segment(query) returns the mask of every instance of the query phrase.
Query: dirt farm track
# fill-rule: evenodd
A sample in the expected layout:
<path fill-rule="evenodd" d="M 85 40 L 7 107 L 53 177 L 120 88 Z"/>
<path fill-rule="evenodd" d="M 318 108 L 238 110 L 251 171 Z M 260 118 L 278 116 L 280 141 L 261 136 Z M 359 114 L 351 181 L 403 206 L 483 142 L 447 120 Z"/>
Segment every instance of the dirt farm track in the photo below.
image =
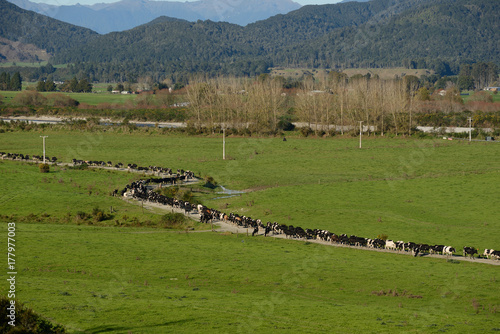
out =
<path fill-rule="evenodd" d="M 355 246 L 351 246 L 314 239 L 302 240 L 304 239 L 292 239 L 301 242 L 306 242 L 321 244 L 326 246 L 352 248 L 368 251 L 372 251 L 390 253 L 397 255 L 401 255 L 412 256 L 411 252 L 399 251 L 395 251 L 387 249 L 381 249 Z M 184 214 L 191 219 L 199 221 L 200 215 L 195 212 L 185 214 L 182 209 L 150 202 L 146 202 L 142 203 L 137 200 L 128 198 L 124 200 L 139 205 L 144 205 L 145 210 L 154 208 L 163 210 L 166 212 L 174 212 Z M 450 260 L 467 261 L 475 263 L 480 263 L 499 266 L 500 264 L 500 260 L 481 258 L 471 258 L 458 255 L 449 256 L 436 254 L 425 254 L 417 257 L 423 257 L 438 258 L 446 260 Z M 252 230 L 222 221 L 215 221 L 213 224 L 214 228 L 213 233 L 222 233 L 245 234 L 249 235 L 253 232 Z M 285 234 L 272 234 L 272 233 L 267 236 L 269 237 L 285 239 Z M 258 233 L 256 233 L 255 237 L 264 237 L 264 230 L 260 228 Z M 146 232 L 149 233 L 172 233 L 172 231 L 159 231 L 157 232 Z M 212 231 L 201 231 L 193 232 L 185 231 L 188 233 L 210 232 Z M 178 230 L 174 233 L 180 233 Z"/>

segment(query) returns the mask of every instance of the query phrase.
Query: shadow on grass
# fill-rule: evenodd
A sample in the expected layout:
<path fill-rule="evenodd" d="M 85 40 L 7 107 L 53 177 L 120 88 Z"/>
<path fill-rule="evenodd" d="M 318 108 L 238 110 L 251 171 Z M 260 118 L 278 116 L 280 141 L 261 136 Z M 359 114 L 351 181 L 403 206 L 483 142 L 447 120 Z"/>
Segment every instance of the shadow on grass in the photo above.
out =
<path fill-rule="evenodd" d="M 76 332 L 74 333 L 82 333 L 80 334 L 87 333 L 94 333 L 92 334 L 100 333 L 104 333 L 114 331 L 125 331 L 129 328 L 118 326 L 114 326 L 110 325 L 108 326 L 101 326 L 82 331 Z"/>
<path fill-rule="evenodd" d="M 82 331 L 77 333 L 91 333 L 95 334 L 111 332 L 117 332 L 117 331 L 121 332 L 137 330 L 150 328 L 154 328 L 172 325 L 185 324 L 189 322 L 196 320 L 194 319 L 181 319 L 183 320 L 169 321 L 163 323 L 141 326 L 133 327 L 135 326 L 128 327 L 108 325 L 100 326 L 88 329 L 89 330 Z"/>

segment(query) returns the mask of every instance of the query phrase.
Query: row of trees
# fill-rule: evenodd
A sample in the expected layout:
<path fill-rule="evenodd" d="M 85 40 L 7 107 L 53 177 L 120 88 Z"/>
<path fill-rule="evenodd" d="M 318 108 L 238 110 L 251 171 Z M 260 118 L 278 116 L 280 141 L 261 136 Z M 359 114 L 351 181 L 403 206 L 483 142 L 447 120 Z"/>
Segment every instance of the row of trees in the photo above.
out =
<path fill-rule="evenodd" d="M 309 127 L 316 133 L 332 131 L 346 132 L 359 128 L 359 121 L 363 121 L 367 129 L 381 133 L 391 132 L 395 134 L 411 133 L 412 123 L 412 113 L 416 110 L 419 82 L 408 79 L 386 80 L 362 78 L 348 81 L 342 74 L 333 72 L 322 83 L 310 79 L 306 81 L 301 89 L 284 90 L 279 79 L 264 76 L 256 80 L 248 80 L 233 78 L 204 79 L 191 83 L 186 89 L 190 112 L 190 124 L 199 129 L 203 127 L 215 130 L 221 127 L 246 128 L 252 132 L 263 132 L 272 133 L 284 128 L 288 119 L 300 122 Z"/>
<path fill-rule="evenodd" d="M 461 90 L 479 89 L 496 84 L 498 85 L 498 78 L 500 70 L 498 65 L 491 62 L 487 63 L 481 62 L 471 64 L 462 64 L 460 68 L 460 72 L 458 78 L 458 85 Z"/>
<path fill-rule="evenodd" d="M 58 87 L 55 83 L 51 77 L 49 76 L 47 80 L 42 80 L 38 81 L 36 86 L 36 90 L 40 92 L 51 92 L 55 91 L 59 88 L 60 91 L 65 92 L 81 92 L 85 93 L 92 92 L 93 85 L 89 83 L 87 79 L 76 80 L 76 77 L 69 81 L 65 82 Z"/>
<path fill-rule="evenodd" d="M 7 91 L 18 91 L 22 89 L 22 79 L 20 73 L 21 72 L 15 72 L 12 76 L 7 72 L 4 72 L 0 73 L 0 90 Z"/>
<path fill-rule="evenodd" d="M 291 121 L 301 123 L 301 127 L 310 128 L 315 134 L 357 132 L 361 120 L 365 131 L 381 134 L 412 134 L 416 125 L 422 123 L 423 116 L 438 113 L 442 115 L 455 113 L 460 114 L 465 110 L 460 91 L 455 83 L 447 81 L 446 94 L 431 93 L 426 81 L 410 75 L 402 78 L 383 80 L 377 77 L 359 76 L 348 78 L 346 74 L 332 71 L 322 79 L 316 79 L 311 76 L 304 79 L 298 87 L 285 89 L 286 80 L 280 77 L 260 76 L 255 79 L 230 78 L 226 77 L 212 78 L 200 78 L 193 80 L 186 88 L 186 97 L 189 102 L 188 124 L 200 130 L 206 128 L 214 132 L 223 127 L 262 133 L 276 133 L 287 128 Z M 486 92 L 477 92 L 470 98 L 472 110 L 479 104 L 484 112 L 498 111 L 498 104 L 493 104 L 492 96 Z M 455 126 L 468 126 L 466 116 L 454 120 Z M 491 126 L 496 121 L 480 121 L 484 126 Z"/>

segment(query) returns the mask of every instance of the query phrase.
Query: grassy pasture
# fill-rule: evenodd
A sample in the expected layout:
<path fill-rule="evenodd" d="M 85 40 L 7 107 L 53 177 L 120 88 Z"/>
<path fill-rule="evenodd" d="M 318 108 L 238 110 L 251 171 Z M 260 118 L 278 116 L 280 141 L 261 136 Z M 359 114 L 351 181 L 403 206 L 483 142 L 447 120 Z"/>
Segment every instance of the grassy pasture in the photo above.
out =
<path fill-rule="evenodd" d="M 97 105 L 102 103 L 117 104 L 123 104 L 127 102 L 133 102 L 137 96 L 129 94 L 128 95 L 118 94 L 113 94 L 105 92 L 106 93 L 64 93 L 77 101 L 90 105 Z"/>
<path fill-rule="evenodd" d="M 464 91 L 461 96 L 464 102 L 469 102 L 469 100 L 471 100 L 476 92 L 474 91 Z M 489 91 L 478 91 L 482 93 L 485 92 L 491 96 L 492 98 L 492 102 L 497 103 L 495 102 L 500 102 L 500 94 L 498 93 L 493 92 Z"/>
<path fill-rule="evenodd" d="M 146 229 L 121 229 L 89 226 L 24 224 L 17 224 L 18 298 L 54 322 L 64 324 L 73 333 L 222 333 L 287 332 L 316 333 L 320 332 L 351 333 L 367 332 L 376 333 L 484 333 L 496 331 L 500 326 L 498 286 L 498 267 L 468 263 L 456 263 L 433 259 L 329 247 L 300 242 L 210 233 L 180 233 Z M 1 284 L 0 293 L 6 293 L 6 284 Z M 2 224 L 2 233 L 6 234 L 6 226 Z"/>
<path fill-rule="evenodd" d="M 484 248 L 500 248 L 498 242 L 500 209 L 494 200 L 500 197 L 500 190 L 495 186 L 500 178 L 500 165 L 499 146 L 495 143 L 431 140 L 364 138 L 363 149 L 358 148 L 358 140 L 349 138 L 327 139 L 305 139 L 289 136 L 287 143 L 278 138 L 227 138 L 226 145 L 229 160 L 221 160 L 221 137 L 188 137 L 180 135 L 160 135 L 155 128 L 146 133 L 130 133 L 117 129 L 99 133 L 55 131 L 47 130 L 47 154 L 69 162 L 73 158 L 129 163 L 136 163 L 140 166 L 159 165 L 167 167 L 189 169 L 202 176 L 211 176 L 225 188 L 251 191 L 238 197 L 217 199 L 212 195 L 205 195 L 201 198 L 205 204 L 229 212 L 235 212 L 267 221 L 276 221 L 306 228 L 324 228 L 336 233 L 354 234 L 366 237 L 375 237 L 380 234 L 387 234 L 391 239 L 452 245 L 458 248 L 468 245 Z M 1 151 L 41 154 L 41 133 L 33 132 L 0 133 Z"/>
<path fill-rule="evenodd" d="M 39 62 L 0 62 L 0 68 L 5 67 L 12 67 L 16 66 L 23 67 L 42 67 L 47 65 L 48 61 L 43 61 Z"/>
<path fill-rule="evenodd" d="M 136 95 L 129 94 L 125 95 L 121 94 L 113 94 L 106 92 L 101 93 L 61 93 L 75 99 L 82 104 L 97 105 L 105 103 L 110 104 L 124 104 L 127 102 L 132 102 L 136 99 Z M 2 102 L 6 105 L 12 104 L 12 101 L 15 96 L 21 92 L 13 91 L 1 91 L 0 96 L 2 96 Z M 48 96 L 57 92 L 41 92 L 42 96 Z"/>
<path fill-rule="evenodd" d="M 416 332 L 485 333 L 500 330 L 500 297 L 498 293 L 498 267 L 492 266 L 330 247 L 300 242 L 211 233 L 180 233 L 162 229 L 102 227 L 68 224 L 17 223 L 18 298 L 37 311 L 76 332 L 145 333 L 191 333 L 199 331 L 219 333 L 280 331 L 285 332 L 387 333 Z M 498 204 L 500 172 L 499 146 L 495 143 L 364 137 L 362 150 L 357 138 L 305 139 L 290 132 L 285 143 L 279 138 L 226 138 L 228 160 L 221 161 L 221 137 L 189 137 L 177 134 L 162 134 L 159 129 L 130 133 L 123 128 L 106 128 L 106 133 L 48 129 L 42 131 L 0 133 L 0 151 L 42 155 L 41 135 L 47 135 L 47 155 L 66 161 L 76 158 L 190 169 L 203 176 L 208 174 L 227 188 L 252 191 L 237 197 L 214 200 L 215 194 L 205 194 L 200 197 L 206 204 L 258 218 L 311 228 L 326 228 L 334 232 L 373 237 L 383 233 L 396 240 L 449 244 L 459 249 L 464 245 L 499 249 L 500 215 Z M 79 171 L 57 168 L 48 174 L 38 173 L 37 166 L 0 160 L 0 214 L 23 216 L 46 213 L 62 221 L 67 212 L 90 211 L 96 204 L 102 208 L 115 207 L 117 216 L 144 217 L 141 208 L 108 196 L 109 191 L 129 183 L 136 175 L 105 171 Z M 6 284 L 0 286 L 0 293 L 5 294 Z M 6 224 L 0 224 L 2 233 L 6 233 Z"/>
<path fill-rule="evenodd" d="M 122 189 L 127 184 L 137 179 L 139 175 L 106 171 L 86 170 L 74 170 L 63 168 L 52 167 L 50 173 L 44 174 L 39 172 L 38 165 L 6 161 L 0 163 L 0 171 L 2 178 L 2 183 L 1 187 L 4 194 L 0 200 L 2 204 L 2 214 L 15 215 L 20 217 L 27 216 L 31 214 L 38 215 L 46 214 L 56 218 L 62 218 L 68 213 L 75 213 L 79 211 L 87 212 L 98 206 L 107 211 L 112 207 L 123 214 L 138 214 L 140 210 L 136 206 L 128 205 L 123 201 L 109 196 L 112 191 L 118 188 Z"/>

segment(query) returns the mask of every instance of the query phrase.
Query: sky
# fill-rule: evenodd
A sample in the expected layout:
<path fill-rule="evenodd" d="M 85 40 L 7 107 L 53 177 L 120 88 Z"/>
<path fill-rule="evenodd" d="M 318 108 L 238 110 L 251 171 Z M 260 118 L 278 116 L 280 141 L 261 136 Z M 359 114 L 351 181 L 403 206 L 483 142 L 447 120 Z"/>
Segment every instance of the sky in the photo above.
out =
<path fill-rule="evenodd" d="M 43 3 L 54 5 L 73 5 L 77 3 L 84 5 L 89 5 L 97 3 L 106 3 L 117 2 L 120 0 L 31 0 L 32 2 Z M 291 0 L 298 3 L 301 5 L 326 4 L 332 4 L 340 2 L 342 0 Z M 227 1 L 231 2 L 235 0 L 218 0 L 221 1 Z M 185 2 L 187 0 L 181 0 L 181 2 Z M 176 1 L 174 0 L 167 0 L 170 1 Z"/>

